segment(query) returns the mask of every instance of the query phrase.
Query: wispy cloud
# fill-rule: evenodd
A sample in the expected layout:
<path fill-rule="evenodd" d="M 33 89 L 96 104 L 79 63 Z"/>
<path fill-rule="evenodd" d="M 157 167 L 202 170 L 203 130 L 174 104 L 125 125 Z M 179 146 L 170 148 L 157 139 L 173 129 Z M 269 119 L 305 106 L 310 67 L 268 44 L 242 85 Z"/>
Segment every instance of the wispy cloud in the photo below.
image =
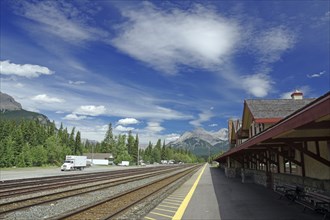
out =
<path fill-rule="evenodd" d="M 55 73 L 46 67 L 37 65 L 29 64 L 18 64 L 12 63 L 8 60 L 4 60 L 6 61 L 0 61 L 1 73 L 1 74 L 6 75 L 15 75 L 23 77 L 31 78 L 38 77 L 41 75 L 50 75 Z"/>
<path fill-rule="evenodd" d="M 70 79 L 69 84 L 75 85 L 79 85 L 87 83 L 84 81 L 71 81 Z"/>
<path fill-rule="evenodd" d="M 51 97 L 46 94 L 39 94 L 41 95 L 37 95 L 31 98 L 33 99 L 31 100 L 36 101 L 42 103 L 62 103 L 66 100 L 64 100 L 60 98 L 55 97 Z"/>
<path fill-rule="evenodd" d="M 189 122 L 192 125 L 196 127 L 200 127 L 201 126 L 203 122 L 209 121 L 213 116 L 214 118 L 214 113 L 212 111 L 213 108 L 212 108 L 205 110 L 198 114 L 198 118 Z"/>
<path fill-rule="evenodd" d="M 322 72 L 312 74 L 308 74 L 307 77 L 310 78 L 318 78 L 325 74 L 327 72 L 323 71 L 320 71 Z"/>
<path fill-rule="evenodd" d="M 50 34 L 70 43 L 75 44 L 93 40 L 100 40 L 108 35 L 106 31 L 94 27 L 88 23 L 91 10 L 87 10 L 79 6 L 79 4 L 72 4 L 66 1 L 38 1 L 34 2 L 26 1 L 20 1 L 17 5 L 16 13 L 28 19 L 33 22 L 23 24 L 23 26 L 30 31 L 34 32 Z M 90 7 L 95 9 L 97 7 Z"/>
<path fill-rule="evenodd" d="M 267 30 L 265 30 L 254 36 L 253 43 L 254 48 L 250 48 L 257 53 L 259 61 L 263 63 L 273 63 L 279 60 L 284 52 L 292 48 L 296 42 L 296 37 L 294 32 L 283 26 L 273 27 Z"/>

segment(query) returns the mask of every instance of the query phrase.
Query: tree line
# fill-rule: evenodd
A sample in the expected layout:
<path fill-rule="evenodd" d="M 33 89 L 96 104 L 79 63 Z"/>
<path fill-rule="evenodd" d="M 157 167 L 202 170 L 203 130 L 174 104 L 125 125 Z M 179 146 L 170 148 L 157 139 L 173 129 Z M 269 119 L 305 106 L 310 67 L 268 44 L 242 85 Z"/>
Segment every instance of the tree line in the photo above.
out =
<path fill-rule="evenodd" d="M 154 147 L 150 141 L 146 149 L 139 148 L 139 138 L 137 133 L 134 137 L 131 131 L 126 134 L 113 135 L 111 122 L 109 125 L 103 141 L 99 142 L 82 141 L 80 131 L 76 131 L 74 126 L 70 132 L 62 125 L 57 129 L 54 122 L 46 124 L 42 124 L 35 120 L 25 120 L 19 121 L 2 119 L 0 122 L 0 167 L 25 167 L 55 165 L 58 166 L 62 164 L 66 155 L 81 155 L 84 153 L 110 153 L 114 156 L 116 165 L 122 161 L 129 161 L 133 164 L 137 163 L 138 159 L 148 163 L 161 162 L 161 160 L 173 160 L 187 163 L 196 162 L 201 162 L 201 160 L 191 153 L 183 149 L 174 149 L 166 146 L 164 141 L 162 146 L 160 138 Z"/>
<path fill-rule="evenodd" d="M 177 162 L 191 163 L 200 162 L 204 162 L 204 158 L 199 158 L 193 154 L 189 151 L 184 149 L 177 149 L 170 147 L 166 146 L 165 141 L 161 142 L 160 138 L 154 146 L 150 141 L 146 148 L 139 147 L 139 138 L 137 133 L 134 138 L 134 136 L 130 130 L 127 135 L 125 134 L 120 134 L 117 136 L 113 135 L 112 127 L 112 123 L 109 123 L 107 132 L 106 132 L 104 140 L 100 143 L 93 144 L 86 141 L 85 147 L 90 151 L 104 153 L 111 153 L 114 157 L 114 163 L 117 164 L 123 161 L 129 161 L 133 164 L 137 164 L 138 160 L 143 162 L 152 164 L 155 163 L 161 163 L 162 160 L 173 160 Z"/>

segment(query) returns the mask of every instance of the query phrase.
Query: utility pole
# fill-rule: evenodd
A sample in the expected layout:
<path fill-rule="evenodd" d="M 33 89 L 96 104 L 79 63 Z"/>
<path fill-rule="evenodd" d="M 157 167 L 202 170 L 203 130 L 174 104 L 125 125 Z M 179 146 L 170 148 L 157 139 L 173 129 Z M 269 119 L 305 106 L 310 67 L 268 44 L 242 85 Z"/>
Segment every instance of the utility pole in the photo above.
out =
<path fill-rule="evenodd" d="M 137 166 L 139 166 L 139 144 L 137 147 L 138 152 L 137 157 Z"/>
<path fill-rule="evenodd" d="M 93 156 L 94 158 L 93 150 L 94 144 L 92 144 L 92 157 L 91 164 L 93 167 Z"/>

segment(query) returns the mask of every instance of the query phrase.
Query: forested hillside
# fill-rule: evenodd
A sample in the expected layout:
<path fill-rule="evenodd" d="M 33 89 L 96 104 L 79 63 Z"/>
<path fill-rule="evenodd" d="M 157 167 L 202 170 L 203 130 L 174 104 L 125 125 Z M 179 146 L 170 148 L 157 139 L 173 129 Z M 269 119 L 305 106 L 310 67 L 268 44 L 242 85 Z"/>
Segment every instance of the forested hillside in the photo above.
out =
<path fill-rule="evenodd" d="M 25 167 L 51 165 L 60 165 L 64 160 L 66 155 L 80 155 L 85 152 L 104 153 L 112 153 L 115 159 L 115 163 L 119 163 L 123 160 L 131 161 L 133 164 L 137 162 L 138 152 L 139 151 L 140 159 L 146 162 L 152 163 L 156 162 L 160 163 L 161 160 L 174 160 L 184 162 L 197 162 L 199 158 L 185 150 L 177 149 L 173 149 L 169 147 L 165 147 L 165 143 L 162 144 L 160 139 L 154 147 L 152 143 L 145 149 L 139 149 L 139 142 L 138 135 L 133 136 L 130 131 L 127 135 L 123 135 L 114 136 L 112 132 L 112 125 L 110 124 L 104 139 L 101 143 L 88 141 L 82 142 L 80 133 L 73 128 L 70 132 L 61 125 L 59 129 L 57 129 L 54 122 L 44 124 L 36 120 L 6 120 L 2 118 L 0 121 L 0 167 Z"/>

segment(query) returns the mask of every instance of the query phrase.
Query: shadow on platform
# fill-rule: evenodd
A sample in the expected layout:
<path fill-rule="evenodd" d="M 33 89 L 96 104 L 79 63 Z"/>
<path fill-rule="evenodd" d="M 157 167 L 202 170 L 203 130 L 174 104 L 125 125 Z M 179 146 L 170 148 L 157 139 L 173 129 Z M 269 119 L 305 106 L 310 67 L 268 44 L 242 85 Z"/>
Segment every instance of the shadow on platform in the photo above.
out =
<path fill-rule="evenodd" d="M 271 190 L 259 185 L 252 183 L 243 183 L 238 179 L 229 179 L 225 177 L 225 172 L 218 168 L 210 168 L 211 176 L 217 200 L 218 201 L 221 220 L 232 220 L 257 219 L 264 220 L 281 219 L 304 220 L 314 220 L 323 219 L 323 215 L 314 212 L 310 210 L 303 211 L 303 207 L 295 203 L 291 203 L 285 198 L 279 199 L 279 195 Z"/>

